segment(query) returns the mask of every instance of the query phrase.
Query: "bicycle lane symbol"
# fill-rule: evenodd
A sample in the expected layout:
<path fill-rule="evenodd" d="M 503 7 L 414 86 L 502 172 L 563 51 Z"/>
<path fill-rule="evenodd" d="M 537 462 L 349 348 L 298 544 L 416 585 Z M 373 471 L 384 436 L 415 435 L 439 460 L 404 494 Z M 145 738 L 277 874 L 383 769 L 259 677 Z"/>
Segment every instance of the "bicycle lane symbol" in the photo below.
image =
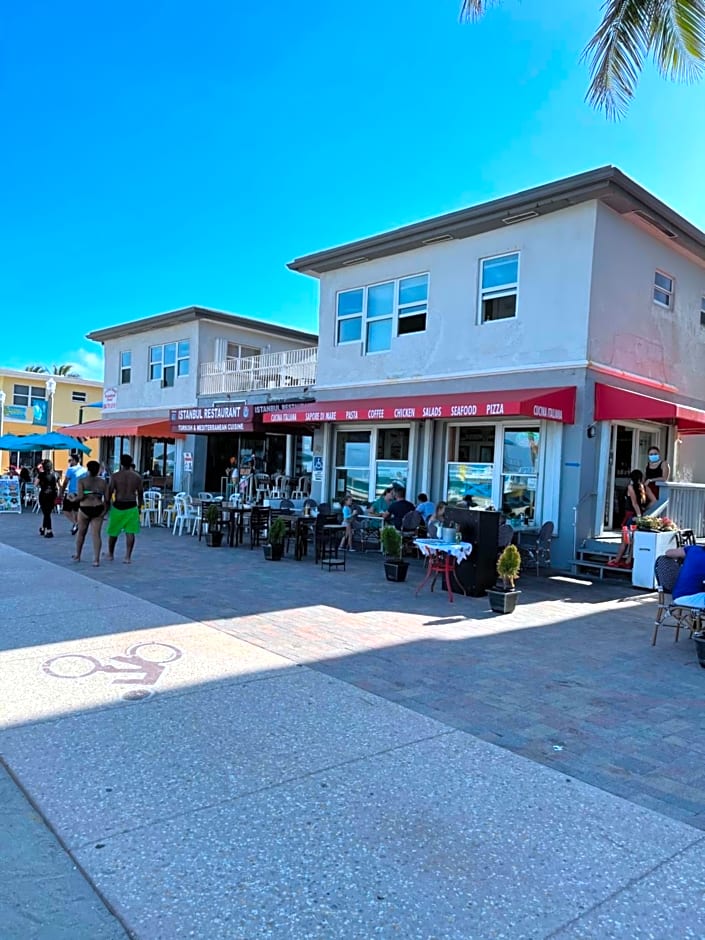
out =
<path fill-rule="evenodd" d="M 181 650 L 169 644 L 157 643 L 140 643 L 126 648 L 125 653 L 109 657 L 108 662 L 103 662 L 92 656 L 85 654 L 61 654 L 46 661 L 41 668 L 47 675 L 62 679 L 80 679 L 101 672 L 114 676 L 111 684 L 153 686 L 159 681 L 167 665 L 181 658 L 182 654 Z M 128 693 L 128 697 L 143 697 L 149 694 L 145 689 L 144 694 Z"/>

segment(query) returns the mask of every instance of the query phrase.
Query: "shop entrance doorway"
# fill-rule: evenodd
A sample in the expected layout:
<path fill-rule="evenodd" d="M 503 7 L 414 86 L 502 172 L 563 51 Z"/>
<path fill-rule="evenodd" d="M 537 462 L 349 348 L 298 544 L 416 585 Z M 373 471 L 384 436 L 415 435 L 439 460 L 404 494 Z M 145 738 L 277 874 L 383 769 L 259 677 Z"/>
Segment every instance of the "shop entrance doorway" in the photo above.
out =
<path fill-rule="evenodd" d="M 625 508 L 625 500 L 630 474 L 633 469 L 640 469 L 643 473 L 648 461 L 647 457 L 649 448 L 661 445 L 661 434 L 659 430 L 630 425 L 615 424 L 611 429 L 609 460 L 609 466 L 603 522 L 605 531 L 620 530 Z"/>

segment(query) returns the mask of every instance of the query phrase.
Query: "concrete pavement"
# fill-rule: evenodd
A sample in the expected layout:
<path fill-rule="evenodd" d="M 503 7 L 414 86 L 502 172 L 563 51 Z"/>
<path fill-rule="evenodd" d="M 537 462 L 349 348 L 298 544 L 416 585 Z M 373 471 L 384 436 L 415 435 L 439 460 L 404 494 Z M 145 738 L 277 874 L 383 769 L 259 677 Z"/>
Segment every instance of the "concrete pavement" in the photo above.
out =
<path fill-rule="evenodd" d="M 412 585 L 386 585 L 377 558 L 352 557 L 348 572 L 322 572 L 309 561 L 267 564 L 249 550 L 213 550 L 157 529 L 140 536 L 134 566 L 70 567 L 70 539 L 62 532 L 50 543 L 33 535 L 32 517 L 0 517 L 0 555 L 4 576 L 0 663 L 0 754 L 60 839 L 129 932 L 139 937 L 406 937 L 410 938 L 699 937 L 699 864 L 704 838 L 692 809 L 661 800 L 659 813 L 586 782 L 565 768 L 572 760 L 587 776 L 606 772 L 601 761 L 586 762 L 594 728 L 612 733 L 619 722 L 605 721 L 618 685 L 623 707 L 630 706 L 632 673 L 639 679 L 650 727 L 669 696 L 701 703 L 703 678 L 687 645 L 665 636 L 655 651 L 648 647 L 649 599 L 623 593 L 608 597 L 565 582 L 528 582 L 520 618 L 491 618 L 482 599 L 461 599 L 452 607 L 441 593 L 414 598 Z M 575 663 L 569 686 L 547 651 L 573 645 L 589 629 L 586 658 L 598 681 L 586 693 Z M 556 724 L 564 702 L 574 706 L 562 738 L 535 718 L 553 703 Z M 494 728 L 517 735 L 515 717 L 529 711 L 528 734 L 501 748 L 488 743 Z M 631 766 L 632 795 L 643 803 L 643 767 Z M 516 752 L 528 743 L 545 748 L 531 760 Z M 637 709 L 621 713 L 628 740 Z M 93 937 L 113 937 L 110 915 Z M 663 682 L 663 704 L 647 698 Z M 54 936 L 51 918 L 38 936 Z M 611 767 L 618 767 L 622 748 L 614 748 Z M 671 724 L 660 737 L 685 733 Z"/>

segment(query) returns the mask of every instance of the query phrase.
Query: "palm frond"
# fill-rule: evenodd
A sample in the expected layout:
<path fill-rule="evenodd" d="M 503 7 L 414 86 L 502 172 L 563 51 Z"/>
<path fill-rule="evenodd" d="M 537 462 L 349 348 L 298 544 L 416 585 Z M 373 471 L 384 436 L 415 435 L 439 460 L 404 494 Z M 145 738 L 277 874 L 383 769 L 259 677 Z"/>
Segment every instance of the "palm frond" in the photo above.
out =
<path fill-rule="evenodd" d="M 474 21 L 482 17 L 490 5 L 497 1 L 495 0 L 463 0 L 461 7 L 460 16 L 461 22 Z"/>
<path fill-rule="evenodd" d="M 670 78 L 691 79 L 701 75 L 705 53 L 705 0 L 606 0 L 602 7 L 603 17 L 597 31 L 584 51 L 583 58 L 589 58 L 592 77 L 586 97 L 590 105 L 604 110 L 609 119 L 618 119 L 624 115 L 633 96 L 645 60 L 650 54 L 662 74 Z"/>
<path fill-rule="evenodd" d="M 49 370 L 44 366 L 38 365 L 29 365 L 25 367 L 24 371 L 34 373 L 48 373 Z"/>

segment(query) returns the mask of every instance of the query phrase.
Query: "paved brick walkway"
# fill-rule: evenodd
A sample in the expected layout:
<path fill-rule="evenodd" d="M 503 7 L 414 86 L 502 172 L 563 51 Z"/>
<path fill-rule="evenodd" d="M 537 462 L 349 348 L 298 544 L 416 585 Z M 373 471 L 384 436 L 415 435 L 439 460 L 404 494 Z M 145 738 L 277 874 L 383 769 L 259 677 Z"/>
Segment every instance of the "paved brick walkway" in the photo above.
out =
<path fill-rule="evenodd" d="M 442 592 L 413 595 L 421 574 L 420 562 L 413 565 L 406 585 L 385 582 L 379 554 L 350 555 L 347 572 L 324 572 L 310 560 L 266 563 L 258 549 L 212 549 L 190 537 L 173 537 L 166 529 L 151 529 L 140 535 L 133 565 L 80 566 L 81 573 L 226 632 L 472 734 L 698 828 L 705 828 L 705 723 L 705 672 L 698 667 L 690 641 L 673 644 L 673 632 L 664 628 L 656 649 L 650 646 L 655 596 L 600 582 L 590 586 L 565 578 L 521 578 L 522 601 L 515 614 L 503 618 L 489 613 L 487 600 L 459 597 L 452 606 Z M 39 539 L 36 515 L 0 516 L 0 540 L 69 569 L 72 543 L 65 520 L 57 519 L 55 540 Z"/>

